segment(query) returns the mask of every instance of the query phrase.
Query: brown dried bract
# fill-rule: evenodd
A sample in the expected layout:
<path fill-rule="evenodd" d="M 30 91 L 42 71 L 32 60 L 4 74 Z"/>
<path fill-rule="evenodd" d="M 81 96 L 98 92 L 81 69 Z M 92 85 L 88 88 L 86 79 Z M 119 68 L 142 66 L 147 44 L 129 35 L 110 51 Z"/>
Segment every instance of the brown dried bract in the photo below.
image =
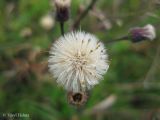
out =
<path fill-rule="evenodd" d="M 88 93 L 86 92 L 77 92 L 79 93 L 68 92 L 67 95 L 68 102 L 73 105 L 77 106 L 81 106 L 85 104 L 87 102 L 88 98 Z"/>

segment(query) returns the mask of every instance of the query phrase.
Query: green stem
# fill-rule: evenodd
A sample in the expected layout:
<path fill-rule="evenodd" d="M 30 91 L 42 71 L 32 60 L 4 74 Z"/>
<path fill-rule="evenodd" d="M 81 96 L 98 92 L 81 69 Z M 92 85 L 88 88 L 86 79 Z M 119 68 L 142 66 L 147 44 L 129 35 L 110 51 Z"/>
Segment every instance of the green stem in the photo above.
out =
<path fill-rule="evenodd" d="M 60 27 L 61 33 L 64 37 L 64 22 L 60 22 Z"/>

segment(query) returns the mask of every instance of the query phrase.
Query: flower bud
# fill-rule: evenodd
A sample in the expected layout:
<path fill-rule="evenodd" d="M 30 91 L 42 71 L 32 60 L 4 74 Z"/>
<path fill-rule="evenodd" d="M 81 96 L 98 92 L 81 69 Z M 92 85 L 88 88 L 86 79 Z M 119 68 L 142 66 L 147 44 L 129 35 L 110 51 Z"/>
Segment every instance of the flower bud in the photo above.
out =
<path fill-rule="evenodd" d="M 136 27 L 131 29 L 129 33 L 130 35 L 130 39 L 131 37 L 132 42 L 137 42 L 149 39 L 150 40 L 154 40 L 156 38 L 156 34 L 154 26 L 150 24 L 147 25 L 143 27 Z"/>
<path fill-rule="evenodd" d="M 64 22 L 68 20 L 69 18 L 69 9 L 71 2 L 71 0 L 54 0 L 54 1 L 56 8 L 56 20 L 60 22 Z"/>

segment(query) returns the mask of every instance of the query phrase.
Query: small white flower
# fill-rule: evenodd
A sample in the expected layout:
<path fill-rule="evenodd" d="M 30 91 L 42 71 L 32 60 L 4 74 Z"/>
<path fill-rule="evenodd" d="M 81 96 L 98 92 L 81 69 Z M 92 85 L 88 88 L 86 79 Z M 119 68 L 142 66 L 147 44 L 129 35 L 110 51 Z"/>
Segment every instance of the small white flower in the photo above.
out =
<path fill-rule="evenodd" d="M 154 26 L 150 24 L 147 25 L 143 27 L 145 28 L 142 29 L 146 30 L 144 36 L 151 40 L 154 40 L 156 38 L 156 34 Z"/>
<path fill-rule="evenodd" d="M 58 39 L 52 46 L 50 52 L 50 56 L 48 61 L 49 63 L 49 69 L 54 78 L 56 78 L 58 84 L 65 87 L 64 88 L 68 91 L 77 92 L 85 91 L 91 89 L 94 85 L 98 84 L 101 79 L 103 78 L 103 76 L 107 71 L 109 67 L 108 60 L 108 56 L 105 49 L 103 44 L 93 35 L 88 33 L 82 32 L 72 32 L 67 34 L 66 34 Z"/>

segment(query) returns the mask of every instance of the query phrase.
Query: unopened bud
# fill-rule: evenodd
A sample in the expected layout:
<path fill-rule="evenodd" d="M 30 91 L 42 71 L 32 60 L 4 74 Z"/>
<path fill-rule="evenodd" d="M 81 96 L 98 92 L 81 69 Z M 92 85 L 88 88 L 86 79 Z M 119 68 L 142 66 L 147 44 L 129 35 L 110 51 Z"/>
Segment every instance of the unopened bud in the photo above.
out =
<path fill-rule="evenodd" d="M 147 25 L 143 27 L 136 27 L 131 29 L 129 33 L 130 33 L 130 37 L 132 41 L 133 42 L 137 42 L 145 40 L 149 39 L 147 40 L 154 40 L 156 37 L 156 32 L 154 26 L 150 24 Z"/>
<path fill-rule="evenodd" d="M 54 0 L 54 1 L 56 8 L 56 19 L 57 21 L 62 22 L 67 21 L 69 18 L 69 9 L 71 2 L 71 0 Z"/>

